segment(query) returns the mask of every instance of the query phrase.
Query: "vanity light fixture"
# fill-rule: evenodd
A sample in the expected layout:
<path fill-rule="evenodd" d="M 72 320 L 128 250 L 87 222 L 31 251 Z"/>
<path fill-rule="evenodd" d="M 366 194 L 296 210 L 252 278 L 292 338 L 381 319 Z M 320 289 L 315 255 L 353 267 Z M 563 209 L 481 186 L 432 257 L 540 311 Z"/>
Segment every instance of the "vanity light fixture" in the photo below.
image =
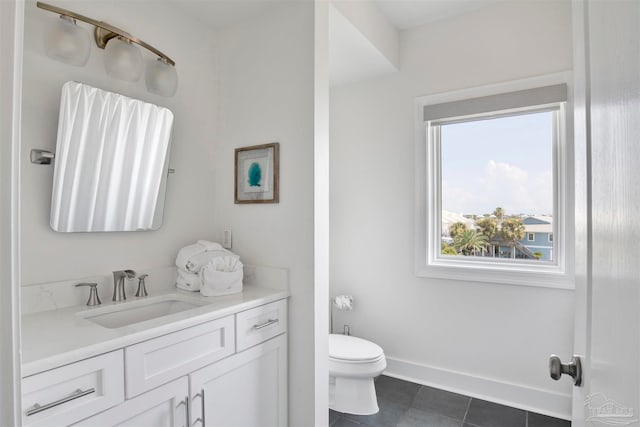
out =
<path fill-rule="evenodd" d="M 105 67 L 109 75 L 127 81 L 137 81 L 142 74 L 143 64 L 142 56 L 139 49 L 135 45 L 141 46 L 157 56 L 157 60 L 147 62 L 145 77 L 146 87 L 149 92 L 165 96 L 173 96 L 176 92 L 178 80 L 174 61 L 162 52 L 138 38 L 114 26 L 59 7 L 37 1 L 37 7 L 60 15 L 60 19 L 49 30 L 45 44 L 48 56 L 65 63 L 78 66 L 85 65 L 89 57 L 90 47 L 89 32 L 78 26 L 76 20 L 82 21 L 94 26 L 94 40 L 99 48 L 105 49 Z"/>

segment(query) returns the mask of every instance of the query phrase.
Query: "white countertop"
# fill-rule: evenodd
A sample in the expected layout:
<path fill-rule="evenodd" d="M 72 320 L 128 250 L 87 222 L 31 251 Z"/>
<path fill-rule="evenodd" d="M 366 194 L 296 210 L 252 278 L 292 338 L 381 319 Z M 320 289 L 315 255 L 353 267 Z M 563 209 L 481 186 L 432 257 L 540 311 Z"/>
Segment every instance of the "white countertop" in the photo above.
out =
<path fill-rule="evenodd" d="M 215 297 L 204 297 L 199 294 L 176 289 L 153 294 L 152 297 L 173 293 L 179 294 L 183 297 L 196 300 L 202 306 L 177 313 L 114 329 L 102 327 L 78 315 L 78 313 L 93 309 L 97 310 L 117 304 L 124 304 L 145 298 L 130 297 L 126 302 L 114 303 L 110 301 L 94 308 L 83 305 L 22 315 L 22 376 L 24 377 L 83 359 L 118 349 L 139 342 L 242 311 L 288 297 L 290 292 L 251 285 L 245 286 L 242 292 L 234 295 Z"/>

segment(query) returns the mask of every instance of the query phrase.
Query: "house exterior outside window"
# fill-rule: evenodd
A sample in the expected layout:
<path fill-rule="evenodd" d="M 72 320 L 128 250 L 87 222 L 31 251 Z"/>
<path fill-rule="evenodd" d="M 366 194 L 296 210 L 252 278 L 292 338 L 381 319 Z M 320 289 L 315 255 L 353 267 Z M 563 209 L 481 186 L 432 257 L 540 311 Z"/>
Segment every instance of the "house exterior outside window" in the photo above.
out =
<path fill-rule="evenodd" d="M 553 242 L 551 237 L 553 230 L 553 218 L 550 216 L 531 216 L 523 219 L 523 222 L 527 238 L 520 241 L 521 245 L 528 254 L 532 254 L 537 259 L 551 262 L 553 253 Z"/>

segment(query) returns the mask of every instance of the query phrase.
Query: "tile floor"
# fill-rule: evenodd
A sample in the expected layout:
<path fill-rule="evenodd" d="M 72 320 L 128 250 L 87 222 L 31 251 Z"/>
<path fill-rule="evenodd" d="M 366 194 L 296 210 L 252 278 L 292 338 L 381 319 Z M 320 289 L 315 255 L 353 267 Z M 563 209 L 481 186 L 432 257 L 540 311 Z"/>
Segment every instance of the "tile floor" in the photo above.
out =
<path fill-rule="evenodd" d="M 570 427 L 570 422 L 457 394 L 381 375 L 376 381 L 376 387 L 380 412 L 370 416 L 361 416 L 345 414 L 330 410 L 329 417 L 330 427 Z"/>

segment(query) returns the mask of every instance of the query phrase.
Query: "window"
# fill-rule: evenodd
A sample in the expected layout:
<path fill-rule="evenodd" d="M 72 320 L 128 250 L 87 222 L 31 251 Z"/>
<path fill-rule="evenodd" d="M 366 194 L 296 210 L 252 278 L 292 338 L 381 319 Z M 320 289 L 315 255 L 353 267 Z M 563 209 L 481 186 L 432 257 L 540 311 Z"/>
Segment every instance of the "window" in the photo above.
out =
<path fill-rule="evenodd" d="M 559 125 L 559 107 L 554 104 L 541 107 L 520 108 L 516 111 L 498 111 L 485 115 L 448 119 L 430 120 L 429 125 L 435 149 L 434 153 L 439 156 L 440 177 L 441 237 L 447 237 L 449 242 L 441 240 L 442 256 L 487 257 L 505 259 L 540 260 L 535 250 L 526 243 L 535 240 L 534 233 L 526 233 L 528 227 L 540 232 L 549 231 L 552 225 L 554 188 L 553 181 L 553 151 L 557 138 L 556 130 Z M 551 218 L 548 222 L 539 218 Z"/>
<path fill-rule="evenodd" d="M 544 277 L 544 286 L 572 287 L 567 260 L 571 256 L 565 243 L 570 232 L 566 226 L 571 196 L 568 191 L 570 160 L 567 154 L 568 139 L 566 133 L 567 85 L 556 80 L 551 84 L 533 85 L 532 81 L 417 98 L 416 107 L 418 163 L 416 169 L 417 200 L 416 231 L 416 274 L 420 276 L 520 284 L 541 283 L 540 278 Z M 548 234 L 551 248 L 536 242 L 535 233 Z M 553 241 L 553 233 L 559 236 L 558 242 Z"/>

